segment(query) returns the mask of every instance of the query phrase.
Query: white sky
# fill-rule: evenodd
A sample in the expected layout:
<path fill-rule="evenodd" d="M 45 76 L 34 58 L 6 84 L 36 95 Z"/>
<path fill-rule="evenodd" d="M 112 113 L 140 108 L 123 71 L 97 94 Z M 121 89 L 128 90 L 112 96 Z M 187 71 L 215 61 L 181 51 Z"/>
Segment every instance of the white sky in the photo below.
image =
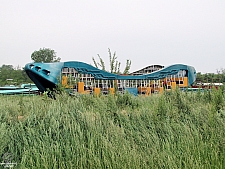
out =
<path fill-rule="evenodd" d="M 132 60 L 131 71 L 137 70 L 149 65 L 156 64 L 167 66 L 177 63 L 187 64 L 195 67 L 197 71 L 203 73 L 214 72 L 218 69 L 225 68 L 225 0 L 63 0 L 0 0 L 0 66 L 4 64 L 18 65 L 22 67 L 27 63 L 32 62 L 30 57 L 33 51 L 38 50 L 43 47 L 55 50 L 62 61 L 81 61 L 92 64 L 92 56 L 97 59 L 97 53 L 101 56 L 108 67 L 108 47 L 112 52 L 116 51 L 118 59 L 121 63 L 121 70 L 125 65 L 126 59 Z"/>

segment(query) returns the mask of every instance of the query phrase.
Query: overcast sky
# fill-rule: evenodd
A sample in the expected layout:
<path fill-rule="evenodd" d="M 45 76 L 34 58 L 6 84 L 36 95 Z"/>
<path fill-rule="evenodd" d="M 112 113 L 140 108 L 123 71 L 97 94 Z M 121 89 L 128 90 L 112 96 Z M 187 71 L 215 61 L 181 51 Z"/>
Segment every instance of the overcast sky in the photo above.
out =
<path fill-rule="evenodd" d="M 206 73 L 209 72 L 216 72 L 217 69 L 225 68 L 225 0 L 63 0 L 0 0 L 0 66 L 4 64 L 18 65 L 22 67 L 27 63 L 32 62 L 30 57 L 33 51 L 43 48 L 49 48 L 55 50 L 62 61 L 81 61 L 92 64 L 92 57 L 97 58 L 98 53 L 108 64 L 108 47 L 112 52 L 116 51 L 118 59 L 121 63 L 121 70 L 125 67 L 126 58 L 132 60 L 131 71 L 137 70 L 149 65 L 158 64 L 166 66 L 178 63 L 194 66 L 198 72 Z"/>

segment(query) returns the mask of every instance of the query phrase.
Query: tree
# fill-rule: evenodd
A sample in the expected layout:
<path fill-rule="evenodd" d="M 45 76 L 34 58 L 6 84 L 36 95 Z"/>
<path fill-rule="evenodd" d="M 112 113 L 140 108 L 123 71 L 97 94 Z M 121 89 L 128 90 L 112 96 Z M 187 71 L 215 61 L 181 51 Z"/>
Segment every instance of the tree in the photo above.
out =
<path fill-rule="evenodd" d="M 5 83 L 7 79 L 13 79 L 12 76 L 13 72 L 14 68 L 13 70 L 13 65 L 7 65 L 3 64 L 0 68 L 1 75 L 0 73 L 1 76 L 0 76 L 2 83 L 4 81 Z"/>
<path fill-rule="evenodd" d="M 108 72 L 118 74 L 122 73 L 120 71 L 120 67 L 121 63 L 117 60 L 116 53 L 115 51 L 113 54 L 112 56 L 112 54 L 110 50 L 111 49 L 108 49 L 109 57 L 110 67 L 110 71 Z M 105 71 L 106 71 L 105 64 L 103 60 L 98 53 L 99 61 L 100 61 L 99 63 L 97 62 L 96 61 L 94 57 L 92 57 L 92 59 L 96 68 L 100 68 Z M 123 72 L 123 74 L 128 74 L 131 66 L 131 61 L 129 60 L 127 60 L 125 68 Z"/>
<path fill-rule="evenodd" d="M 27 75 L 24 69 L 16 68 L 18 69 L 13 68 L 13 66 L 11 65 L 4 65 L 0 66 L 0 86 L 3 86 L 8 84 L 12 84 L 19 85 L 23 83 L 32 83 L 32 82 L 28 76 Z"/>
<path fill-rule="evenodd" d="M 125 69 L 124 70 L 123 74 L 129 74 L 129 72 L 131 65 L 131 60 L 127 60 Z"/>
<path fill-rule="evenodd" d="M 35 62 L 42 62 L 46 63 L 55 62 L 60 62 L 61 58 L 56 56 L 56 52 L 55 51 L 48 48 L 40 48 L 40 50 L 38 51 L 34 51 L 31 55 L 31 59 Z"/>
<path fill-rule="evenodd" d="M 196 82 L 194 83 L 224 83 L 225 81 L 225 70 L 223 69 L 219 70 L 217 70 L 217 73 L 207 73 L 203 74 L 200 72 L 198 72 L 196 78 Z"/>

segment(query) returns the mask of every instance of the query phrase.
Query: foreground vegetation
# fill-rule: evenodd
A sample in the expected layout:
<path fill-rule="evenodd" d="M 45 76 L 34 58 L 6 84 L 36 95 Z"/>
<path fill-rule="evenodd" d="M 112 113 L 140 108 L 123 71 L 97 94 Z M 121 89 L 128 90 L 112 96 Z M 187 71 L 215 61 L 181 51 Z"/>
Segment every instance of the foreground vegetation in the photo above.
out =
<path fill-rule="evenodd" d="M 97 97 L 86 95 L 72 97 L 65 94 L 58 95 L 56 100 L 50 99 L 44 96 L 0 96 L 0 123 L 0 156 L 9 153 L 14 155 L 12 162 L 18 162 L 14 168 L 39 168 L 43 169 L 56 168 L 117 168 L 169 168 L 173 169 L 180 168 L 185 169 L 196 168 L 200 169 L 211 168 L 225 168 L 225 123 L 224 96 L 222 90 L 209 92 L 185 93 L 177 90 L 172 92 L 150 97 L 134 97 L 128 94 L 115 96 L 105 96 Z"/>

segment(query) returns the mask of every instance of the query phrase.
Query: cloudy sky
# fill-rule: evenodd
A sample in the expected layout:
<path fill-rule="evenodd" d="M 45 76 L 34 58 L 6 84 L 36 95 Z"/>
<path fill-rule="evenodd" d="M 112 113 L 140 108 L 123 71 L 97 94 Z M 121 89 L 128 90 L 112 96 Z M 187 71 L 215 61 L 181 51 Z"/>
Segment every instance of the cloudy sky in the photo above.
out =
<path fill-rule="evenodd" d="M 131 71 L 137 70 L 149 65 L 158 64 L 166 66 L 178 63 L 194 66 L 198 72 L 204 73 L 217 71 L 217 69 L 225 68 L 225 0 L 64 0 L 0 0 L 0 66 L 4 64 L 18 65 L 22 67 L 27 63 L 32 62 L 30 57 L 33 51 L 43 48 L 50 48 L 56 51 L 58 57 L 61 57 L 61 61 L 81 61 L 92 64 L 92 57 L 97 58 L 98 53 L 108 64 L 108 47 L 112 52 L 116 51 L 118 59 L 121 63 L 121 70 L 125 65 L 126 59 L 132 60 Z"/>

